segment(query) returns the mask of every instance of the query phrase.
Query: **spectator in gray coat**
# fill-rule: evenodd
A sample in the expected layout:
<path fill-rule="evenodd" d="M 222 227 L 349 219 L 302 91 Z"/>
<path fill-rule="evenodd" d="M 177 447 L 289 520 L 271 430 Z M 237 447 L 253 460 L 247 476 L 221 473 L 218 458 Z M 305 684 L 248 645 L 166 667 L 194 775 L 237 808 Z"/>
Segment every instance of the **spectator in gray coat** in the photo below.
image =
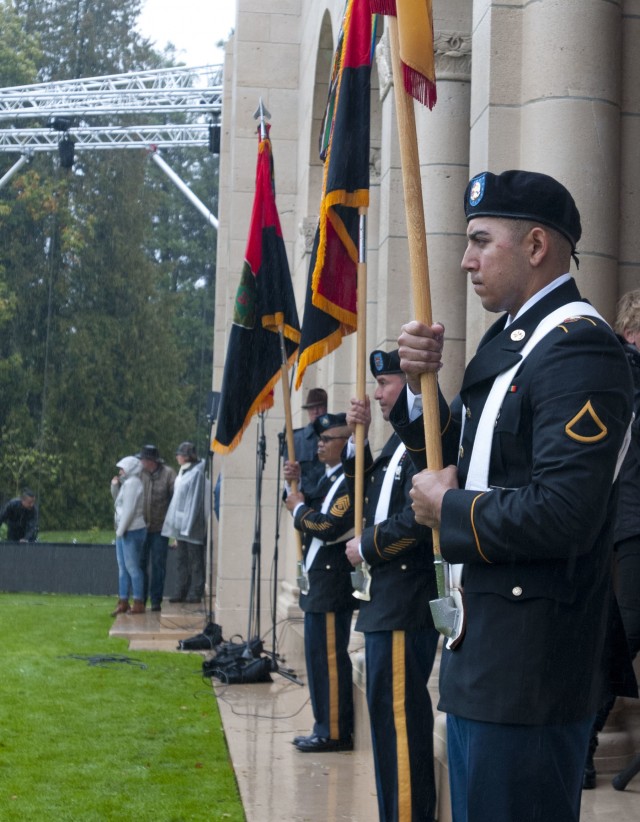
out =
<path fill-rule="evenodd" d="M 176 591 L 170 602 L 180 602 L 197 603 L 201 601 L 204 593 L 205 579 L 205 558 L 206 524 L 205 501 L 206 491 L 205 462 L 198 459 L 195 446 L 190 442 L 182 442 L 176 452 L 176 459 L 180 467 L 174 486 L 173 496 L 169 505 L 162 530 L 162 535 L 170 538 L 170 546 L 177 549 L 177 584 Z"/>

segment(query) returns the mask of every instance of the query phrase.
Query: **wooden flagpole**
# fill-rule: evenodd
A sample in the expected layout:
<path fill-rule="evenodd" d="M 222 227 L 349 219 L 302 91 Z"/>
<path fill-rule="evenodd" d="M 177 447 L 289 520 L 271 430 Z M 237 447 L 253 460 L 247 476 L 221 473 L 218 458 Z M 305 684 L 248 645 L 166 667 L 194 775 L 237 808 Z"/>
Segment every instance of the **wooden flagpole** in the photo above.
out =
<path fill-rule="evenodd" d="M 364 401 L 366 392 L 366 363 L 367 359 L 366 342 L 367 325 L 366 320 L 367 292 L 366 229 L 367 214 L 368 210 L 365 206 L 358 209 L 359 219 L 359 231 L 357 277 L 357 352 L 356 375 L 356 398 L 360 401 Z M 356 538 L 361 536 L 364 522 L 364 460 L 365 426 L 361 423 L 357 423 L 355 433 L 355 488 L 354 511 L 354 534 Z M 370 600 L 369 588 L 370 584 L 370 577 L 367 564 L 363 561 L 360 569 L 363 577 L 363 585 L 354 590 L 354 597 L 363 600 Z"/>
<path fill-rule="evenodd" d="M 281 379 L 285 417 L 285 427 L 288 455 L 289 461 L 296 461 L 293 430 L 287 359 L 283 323 L 277 325 L 279 338 L 281 357 Z M 259 119 L 259 128 L 261 140 L 266 139 L 267 135 L 265 120 L 271 117 L 260 96 L 258 108 L 254 114 L 254 119 Z M 299 531 L 295 530 L 297 538 L 296 542 L 297 550 L 297 560 L 299 576 L 299 585 L 301 582 L 301 573 L 303 556 L 302 537 Z M 291 489 L 295 494 L 298 490 L 298 482 L 294 480 L 291 483 Z"/>
<path fill-rule="evenodd" d="M 389 34 L 402 171 L 409 249 L 412 291 L 415 319 L 427 325 L 433 324 L 432 315 L 426 235 L 415 116 L 412 97 L 404 90 L 403 73 L 399 52 L 398 22 L 396 16 L 390 16 L 385 19 Z M 421 374 L 421 387 L 427 460 L 428 469 L 438 470 L 443 467 L 440 428 L 437 373 Z M 433 548 L 439 596 L 444 597 L 448 592 L 440 550 L 439 532 L 433 529 Z"/>
<path fill-rule="evenodd" d="M 278 324 L 278 331 L 280 340 L 281 356 L 281 379 L 283 400 L 285 415 L 285 432 L 287 447 L 288 458 L 292 463 L 296 460 L 293 429 L 288 368 L 284 338 L 284 328 L 282 324 Z M 296 530 L 297 540 L 297 551 L 298 561 L 302 561 L 302 541 L 300 531 Z M 298 488 L 298 481 L 293 479 L 290 483 L 292 492 L 297 494 Z"/>

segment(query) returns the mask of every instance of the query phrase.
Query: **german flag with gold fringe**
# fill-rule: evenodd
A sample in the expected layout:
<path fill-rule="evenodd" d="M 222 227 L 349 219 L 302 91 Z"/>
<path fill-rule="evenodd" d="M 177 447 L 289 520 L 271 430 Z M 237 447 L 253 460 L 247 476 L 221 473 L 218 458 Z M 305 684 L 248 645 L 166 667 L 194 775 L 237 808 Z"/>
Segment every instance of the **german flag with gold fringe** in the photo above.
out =
<path fill-rule="evenodd" d="M 399 48 L 399 54 L 403 69 L 403 79 L 406 92 L 431 110 L 437 101 L 435 68 L 432 0 L 370 0 L 371 11 L 377 14 L 397 17 Z"/>
<path fill-rule="evenodd" d="M 321 156 L 324 160 L 323 188 L 319 220 L 309 270 L 296 378 L 296 388 L 300 387 L 307 367 L 336 349 L 344 337 L 357 329 L 356 303 L 358 248 L 358 209 L 369 205 L 370 80 L 372 29 L 369 0 L 348 0 L 333 64 L 328 103 L 321 138 Z"/>
<path fill-rule="evenodd" d="M 242 274 L 236 296 L 232 326 L 227 349 L 216 432 L 211 448 L 222 455 L 231 452 L 239 443 L 253 415 L 273 406 L 273 389 L 281 375 L 282 356 L 279 330 L 283 332 L 285 355 L 289 366 L 294 362 L 300 338 L 298 318 L 288 262 L 275 200 L 272 150 L 268 132 L 259 142 L 254 203 Z"/>

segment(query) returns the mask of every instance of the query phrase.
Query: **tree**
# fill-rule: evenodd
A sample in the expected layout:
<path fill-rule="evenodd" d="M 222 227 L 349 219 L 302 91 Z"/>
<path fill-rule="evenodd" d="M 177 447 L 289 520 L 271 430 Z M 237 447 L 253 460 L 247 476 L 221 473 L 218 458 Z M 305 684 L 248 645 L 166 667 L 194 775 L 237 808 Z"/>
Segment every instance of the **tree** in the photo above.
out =
<path fill-rule="evenodd" d="M 55 483 L 59 476 L 61 465 L 61 456 L 49 452 L 37 444 L 33 446 L 25 445 L 23 440 L 24 434 L 24 427 L 7 428 L 6 425 L 2 430 L 0 437 L 2 449 L 0 459 L 0 471 L 11 479 L 11 490 L 9 496 L 19 496 L 23 488 L 36 486 L 44 479 L 51 483 Z"/>
<path fill-rule="evenodd" d="M 209 441 L 204 405 L 210 384 L 214 299 L 214 231 L 141 151 L 81 152 L 71 170 L 61 169 L 56 155 L 40 155 L 0 193 L 0 394 L 0 423 L 26 453 L 50 456 L 57 472 L 41 470 L 35 483 L 45 528 L 107 526 L 113 517 L 109 482 L 118 459 L 153 441 L 164 454 L 172 454 L 180 441 L 191 438 L 202 446 Z M 134 29 L 140 0 L 15 0 L 15 14 L 5 0 L 0 9 L 21 23 L 0 29 L 0 84 L 12 84 L 16 75 L 4 74 L 3 54 L 14 47 L 26 82 L 116 73 L 165 65 L 169 55 L 157 54 Z M 214 203 L 217 180 L 214 157 L 177 149 L 168 159 L 205 202 Z M 8 495 L 11 470 L 0 476 L 0 494 Z"/>
<path fill-rule="evenodd" d="M 27 84 L 34 82 L 38 63 L 41 57 L 36 38 L 27 34 L 22 25 L 22 20 L 17 14 L 11 0 L 0 0 L 0 86 L 11 86 Z"/>

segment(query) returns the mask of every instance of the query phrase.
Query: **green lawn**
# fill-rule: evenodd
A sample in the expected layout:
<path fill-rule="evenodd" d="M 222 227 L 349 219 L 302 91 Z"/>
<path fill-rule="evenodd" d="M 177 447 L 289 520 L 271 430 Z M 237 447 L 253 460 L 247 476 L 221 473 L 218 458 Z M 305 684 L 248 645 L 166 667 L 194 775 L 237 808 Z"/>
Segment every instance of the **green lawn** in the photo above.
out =
<path fill-rule="evenodd" d="M 0 653 L 2 692 L 0 703 L 0 817 L 3 822 L 30 822 L 37 820 L 83 822 L 129 819 L 139 822 L 173 822 L 225 820 L 245 820 L 210 680 L 202 677 L 201 655 L 160 652 L 129 652 L 125 640 L 109 638 L 111 598 L 56 595 L 0 594 L 0 617 L 3 636 Z"/>

